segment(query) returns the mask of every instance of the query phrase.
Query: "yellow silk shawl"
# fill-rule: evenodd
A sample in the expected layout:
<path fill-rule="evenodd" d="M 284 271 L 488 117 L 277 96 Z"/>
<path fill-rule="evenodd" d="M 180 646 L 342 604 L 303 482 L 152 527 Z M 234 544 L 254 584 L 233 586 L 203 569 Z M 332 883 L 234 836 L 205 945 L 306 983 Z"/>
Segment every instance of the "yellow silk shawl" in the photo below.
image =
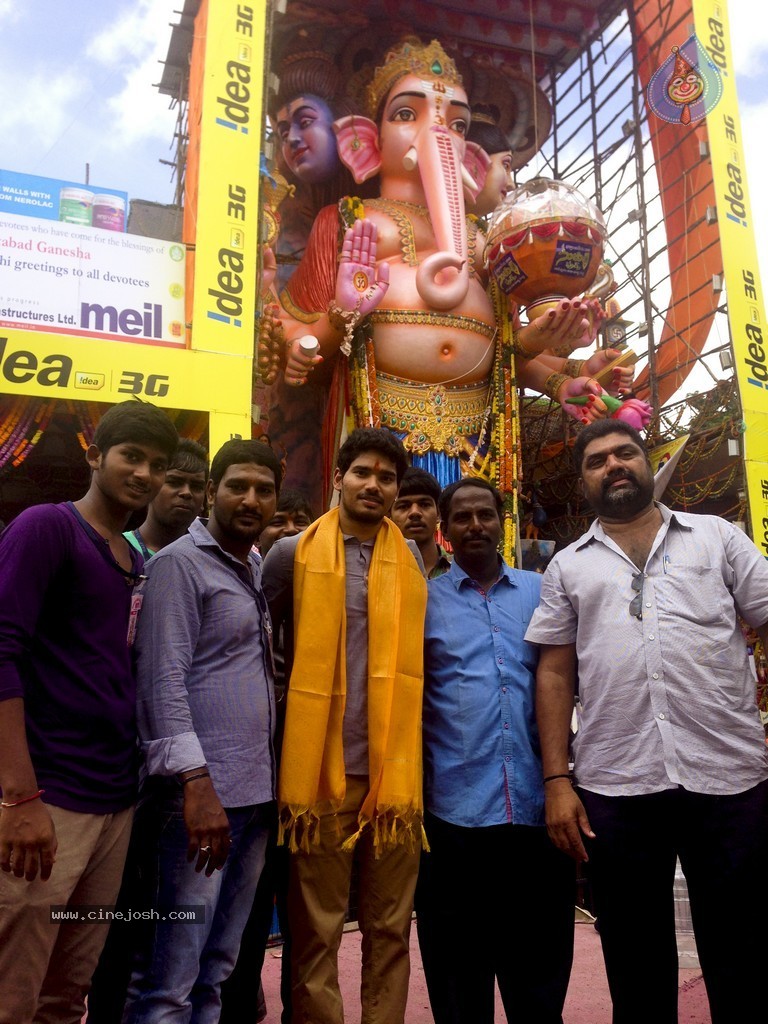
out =
<path fill-rule="evenodd" d="M 288 834 L 291 848 L 309 850 L 322 811 L 339 809 L 346 791 L 342 731 L 346 694 L 346 631 L 345 554 L 338 509 L 330 510 L 303 533 L 294 554 L 294 662 L 289 684 L 279 783 L 281 834 Z M 369 790 L 358 816 L 358 831 L 343 844 L 345 849 L 352 848 L 366 825 L 372 825 L 377 854 L 385 846 L 423 841 L 422 754 L 423 635 L 427 590 L 425 581 L 399 529 L 386 517 L 376 536 L 368 579 L 368 708 Z"/>

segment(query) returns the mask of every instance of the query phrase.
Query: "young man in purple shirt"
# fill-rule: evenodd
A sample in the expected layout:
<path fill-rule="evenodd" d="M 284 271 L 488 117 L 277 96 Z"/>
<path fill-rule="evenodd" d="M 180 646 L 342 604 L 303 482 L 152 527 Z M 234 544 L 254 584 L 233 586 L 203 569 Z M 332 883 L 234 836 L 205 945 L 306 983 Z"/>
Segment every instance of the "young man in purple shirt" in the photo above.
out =
<path fill-rule="evenodd" d="M 121 535 L 131 513 L 146 506 L 160 488 L 179 437 L 164 412 L 145 403 L 128 402 L 111 408 L 101 420 L 86 455 L 92 474 L 89 490 L 79 501 L 33 507 L 20 514 L 3 533 L 0 548 L 0 869 L 0 1023 L 77 1021 L 83 1013 L 85 996 L 109 923 L 98 919 L 98 906 L 115 903 L 128 841 L 137 779 L 135 694 L 130 647 L 141 598 L 134 590 L 144 562 Z"/>

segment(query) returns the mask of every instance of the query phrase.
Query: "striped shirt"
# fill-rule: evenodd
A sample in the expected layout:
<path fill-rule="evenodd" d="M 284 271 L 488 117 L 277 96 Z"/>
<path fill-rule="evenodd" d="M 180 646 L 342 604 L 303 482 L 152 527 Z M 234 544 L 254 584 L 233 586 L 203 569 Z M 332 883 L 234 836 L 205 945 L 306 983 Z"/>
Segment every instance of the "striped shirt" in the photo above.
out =
<path fill-rule="evenodd" d="M 216 793 L 224 807 L 240 807 L 271 801 L 275 795 L 275 764 L 273 741 L 275 717 L 270 620 L 261 587 L 261 569 L 255 554 L 250 553 L 247 566 L 221 548 L 199 518 L 184 537 L 161 549 L 146 566 L 147 580 L 136 643 L 138 684 L 138 726 L 148 774 L 168 776 L 207 764 Z"/>

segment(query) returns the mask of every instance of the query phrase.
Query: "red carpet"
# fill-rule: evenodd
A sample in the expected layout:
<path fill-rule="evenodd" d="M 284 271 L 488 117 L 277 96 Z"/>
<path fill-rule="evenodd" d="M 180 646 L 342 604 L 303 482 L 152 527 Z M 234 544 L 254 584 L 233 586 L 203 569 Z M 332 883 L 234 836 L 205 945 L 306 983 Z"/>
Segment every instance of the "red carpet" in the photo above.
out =
<path fill-rule="evenodd" d="M 564 1013 L 564 1024 L 611 1024 L 611 1006 L 598 935 L 591 924 L 579 923 L 576 927 L 576 941 L 574 967 Z M 360 932 L 354 931 L 344 934 L 339 957 L 340 982 L 344 999 L 346 1024 L 360 1024 L 359 986 L 360 982 Z M 704 984 L 698 969 L 687 968 L 680 971 L 679 1024 L 711 1024 Z M 406 1024 L 433 1024 L 414 926 L 411 935 L 412 972 Z M 268 1013 L 265 1024 L 279 1024 L 280 1016 L 279 982 L 281 947 L 267 951 L 263 977 Z M 506 1020 L 498 995 L 496 1021 L 500 1024 Z"/>

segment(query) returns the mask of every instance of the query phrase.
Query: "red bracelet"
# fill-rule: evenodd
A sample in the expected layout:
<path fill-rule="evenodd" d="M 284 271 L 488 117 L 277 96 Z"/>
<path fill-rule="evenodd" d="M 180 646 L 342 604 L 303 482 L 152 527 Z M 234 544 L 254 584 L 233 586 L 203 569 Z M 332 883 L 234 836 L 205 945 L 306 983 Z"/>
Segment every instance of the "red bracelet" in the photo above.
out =
<path fill-rule="evenodd" d="M 0 801 L 0 808 L 12 808 L 35 800 L 41 797 L 45 793 L 45 789 L 40 789 L 34 794 L 13 802 Z"/>

